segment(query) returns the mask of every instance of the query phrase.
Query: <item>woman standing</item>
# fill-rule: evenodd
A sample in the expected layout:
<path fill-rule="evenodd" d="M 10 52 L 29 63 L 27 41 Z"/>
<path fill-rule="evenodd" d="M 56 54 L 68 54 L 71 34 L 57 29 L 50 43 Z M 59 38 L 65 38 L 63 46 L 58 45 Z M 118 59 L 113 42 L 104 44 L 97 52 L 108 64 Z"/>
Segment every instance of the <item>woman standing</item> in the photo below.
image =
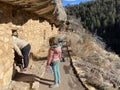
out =
<path fill-rule="evenodd" d="M 61 46 L 59 44 L 58 39 L 57 39 L 54 37 L 53 37 L 49 39 L 49 42 L 50 46 L 48 54 L 47 67 L 51 65 L 54 73 L 54 84 L 49 87 L 51 88 L 55 88 L 59 86 L 60 80 L 60 69 L 59 71 L 61 57 L 62 49 L 61 51 Z"/>

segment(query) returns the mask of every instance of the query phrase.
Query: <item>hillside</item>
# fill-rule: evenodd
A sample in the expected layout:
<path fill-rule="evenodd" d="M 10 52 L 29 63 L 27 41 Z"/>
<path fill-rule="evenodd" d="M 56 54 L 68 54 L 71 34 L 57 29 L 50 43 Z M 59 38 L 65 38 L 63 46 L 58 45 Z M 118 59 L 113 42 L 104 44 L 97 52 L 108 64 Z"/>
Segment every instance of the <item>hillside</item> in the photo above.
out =
<path fill-rule="evenodd" d="M 91 34 L 91 33 L 84 29 L 80 23 L 81 22 L 76 22 L 79 21 L 72 18 L 73 22 L 70 25 L 74 27 L 75 25 L 76 29 L 73 28 L 73 32 L 67 32 L 66 36 L 71 46 L 72 51 L 71 56 L 73 64 L 74 67 L 77 72 L 78 77 L 81 79 L 84 84 L 91 85 L 97 89 L 90 89 L 90 87 L 89 86 L 89 90 L 118 90 L 120 83 L 120 79 L 119 75 L 120 73 L 119 68 L 120 70 L 120 63 L 119 65 L 120 60 L 119 56 L 112 52 L 109 52 L 105 50 L 105 43 L 100 40 L 99 39 L 98 37 Z M 74 22 L 76 23 L 73 23 Z"/>
<path fill-rule="evenodd" d="M 71 26 L 75 26 L 79 28 L 77 30 L 76 32 L 76 29 L 73 29 L 73 32 L 67 33 L 69 40 L 71 43 L 71 47 L 73 52 L 72 61 L 78 76 L 86 85 L 87 82 L 87 86 L 91 85 L 96 88 L 89 90 L 119 90 L 120 82 L 119 76 L 120 72 L 119 70 L 120 66 L 119 64 L 120 60 L 119 56 L 118 56 L 120 52 L 120 45 L 119 41 L 120 39 L 119 35 L 120 23 L 120 1 L 118 0 L 96 0 L 89 2 L 85 3 L 81 3 L 77 5 L 68 5 L 65 7 L 68 17 L 68 19 L 73 20 L 73 17 L 77 19 L 77 21 L 72 21 L 76 23 L 78 20 L 78 26 L 76 26 L 77 25 L 73 23 Z M 114 54 L 117 53 L 118 55 Z"/>
<path fill-rule="evenodd" d="M 107 45 L 106 49 L 110 51 L 110 50 L 115 52 L 119 54 L 120 52 L 120 42 L 119 44 L 120 37 L 119 33 L 120 27 L 120 0 L 93 0 L 93 1 L 85 3 L 81 3 L 77 5 L 68 5 L 64 8 L 66 8 L 66 11 L 68 15 L 68 17 L 73 16 L 80 20 L 81 21 L 83 26 L 95 35 L 97 35 L 101 37 L 106 44 Z"/>

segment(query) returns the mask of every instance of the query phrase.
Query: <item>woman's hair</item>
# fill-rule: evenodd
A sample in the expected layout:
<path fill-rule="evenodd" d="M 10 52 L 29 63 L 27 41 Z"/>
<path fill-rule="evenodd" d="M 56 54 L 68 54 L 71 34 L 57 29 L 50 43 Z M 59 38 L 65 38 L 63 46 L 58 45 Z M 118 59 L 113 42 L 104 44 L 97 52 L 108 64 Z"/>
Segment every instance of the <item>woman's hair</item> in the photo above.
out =
<path fill-rule="evenodd" d="M 12 30 L 12 36 L 14 36 L 18 37 L 18 33 L 17 30 Z"/>
<path fill-rule="evenodd" d="M 51 37 L 49 40 L 49 44 L 50 46 L 57 45 L 58 45 L 58 39 L 54 37 Z"/>

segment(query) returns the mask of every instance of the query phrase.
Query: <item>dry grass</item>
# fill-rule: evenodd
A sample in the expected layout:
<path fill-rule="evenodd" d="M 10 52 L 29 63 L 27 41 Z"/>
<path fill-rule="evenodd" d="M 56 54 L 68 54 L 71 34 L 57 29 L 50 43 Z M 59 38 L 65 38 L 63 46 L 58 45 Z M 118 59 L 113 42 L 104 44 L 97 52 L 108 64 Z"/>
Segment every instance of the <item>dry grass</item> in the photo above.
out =
<path fill-rule="evenodd" d="M 85 73 L 84 77 L 83 75 L 82 77 L 86 78 L 88 83 L 94 86 L 99 90 L 109 90 L 105 88 L 113 87 L 113 86 L 118 87 L 120 86 L 120 75 L 119 77 L 120 71 L 120 66 L 119 61 L 120 63 L 120 58 L 116 54 L 112 52 L 108 52 L 104 49 L 105 47 L 105 43 L 104 43 L 96 37 L 94 35 L 94 37 L 89 33 L 84 31 L 84 30 L 82 31 L 83 28 L 79 28 L 80 30 L 76 32 L 67 32 L 66 36 L 68 41 L 71 43 L 72 53 L 82 59 L 75 58 L 77 59 L 74 65 L 78 66 L 77 67 L 82 69 Z"/>

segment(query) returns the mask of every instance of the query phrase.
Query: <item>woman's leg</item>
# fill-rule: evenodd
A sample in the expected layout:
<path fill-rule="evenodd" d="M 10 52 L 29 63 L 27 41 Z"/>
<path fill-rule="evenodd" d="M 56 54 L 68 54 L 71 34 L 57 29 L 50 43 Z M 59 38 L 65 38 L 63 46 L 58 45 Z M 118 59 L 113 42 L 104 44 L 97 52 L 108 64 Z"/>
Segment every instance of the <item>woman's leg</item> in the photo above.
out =
<path fill-rule="evenodd" d="M 21 50 L 23 55 L 24 63 L 24 68 L 27 68 L 29 63 L 29 53 L 31 48 L 29 44 L 26 46 Z"/>
<path fill-rule="evenodd" d="M 60 83 L 60 62 L 58 62 L 56 67 L 57 69 L 57 76 L 58 80 L 57 83 Z"/>
<path fill-rule="evenodd" d="M 58 84 L 60 79 L 60 73 L 59 69 L 60 61 L 56 61 L 56 63 L 55 61 L 53 66 L 54 78 L 54 84 Z"/>

